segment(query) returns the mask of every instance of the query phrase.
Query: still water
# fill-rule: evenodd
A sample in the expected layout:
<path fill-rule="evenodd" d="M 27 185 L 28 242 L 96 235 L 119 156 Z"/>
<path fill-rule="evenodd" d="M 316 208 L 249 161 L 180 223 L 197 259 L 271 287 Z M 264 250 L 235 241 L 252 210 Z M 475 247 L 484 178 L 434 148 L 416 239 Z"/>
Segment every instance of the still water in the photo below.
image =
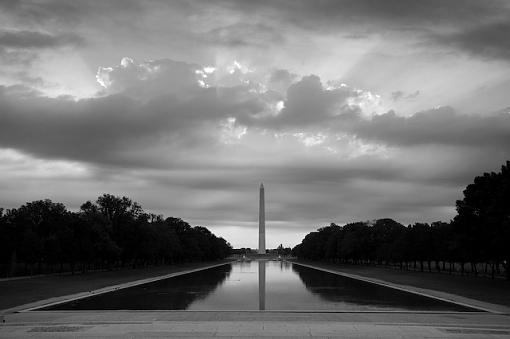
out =
<path fill-rule="evenodd" d="M 282 261 L 252 261 L 248 262 L 237 262 L 171 278 L 48 307 L 46 310 L 274 310 L 311 311 L 395 311 L 410 310 L 433 311 L 477 311 L 469 308 L 389 288 Z"/>

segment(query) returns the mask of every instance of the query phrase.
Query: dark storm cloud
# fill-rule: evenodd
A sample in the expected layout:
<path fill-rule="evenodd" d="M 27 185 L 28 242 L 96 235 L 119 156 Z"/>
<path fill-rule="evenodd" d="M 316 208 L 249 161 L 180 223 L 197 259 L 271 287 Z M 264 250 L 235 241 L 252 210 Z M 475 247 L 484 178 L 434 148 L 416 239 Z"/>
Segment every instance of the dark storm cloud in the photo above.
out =
<path fill-rule="evenodd" d="M 457 114 L 452 108 L 444 107 L 417 113 L 409 117 L 399 117 L 393 112 L 375 116 L 370 120 L 360 120 L 348 128 L 360 138 L 392 145 L 403 146 L 429 144 L 486 147 L 501 149 L 510 149 L 510 115 L 507 111 L 486 116 Z"/>
<path fill-rule="evenodd" d="M 241 117 L 241 121 L 249 125 L 261 125 L 268 128 L 297 130 L 295 128 L 315 128 L 319 127 L 330 132 L 345 132 L 350 133 L 363 140 L 389 145 L 407 146 L 433 144 L 484 147 L 494 147 L 500 149 L 510 148 L 510 115 L 506 109 L 496 113 L 487 115 L 467 115 L 456 113 L 451 107 L 445 107 L 419 112 L 409 117 L 399 116 L 392 111 L 369 118 L 361 116 L 362 110 L 360 106 L 352 103 L 352 100 L 363 100 L 363 91 L 355 90 L 346 86 L 329 89 L 324 88 L 319 77 L 312 75 L 303 78 L 289 87 L 284 107 L 278 115 L 265 117 L 264 119 L 245 119 Z M 418 92 L 406 96 L 415 96 Z"/>
<path fill-rule="evenodd" d="M 383 24 L 395 27 L 413 26 L 432 23 L 453 24 L 472 22 L 477 23 L 487 18 L 500 17 L 509 8 L 504 0 L 452 0 L 448 1 L 436 0 L 423 1 L 417 0 L 321 0 L 317 1 L 299 0 L 258 0 L 248 1 L 226 0 L 196 0 L 194 1 L 173 1 L 170 7 L 188 15 L 210 12 L 212 8 L 217 11 L 227 10 L 230 15 L 242 14 L 255 19 L 263 17 L 275 21 L 311 28 L 321 28 L 351 25 L 381 29 Z M 118 14 L 135 13 L 139 16 L 147 9 L 153 8 L 160 9 L 168 5 L 167 1 L 155 1 L 143 2 L 132 0 L 115 0 L 106 2 L 90 1 L 71 2 L 63 0 L 47 0 L 43 1 L 23 0 L 1 1 L 0 7 L 5 11 L 25 19 L 37 21 L 58 20 L 70 23 L 81 22 L 90 16 L 103 14 L 108 15 L 114 12 Z"/>
<path fill-rule="evenodd" d="M 216 166 L 210 163 L 194 164 L 194 170 L 201 176 L 187 183 L 183 178 L 193 174 L 188 170 L 180 172 L 173 172 L 172 178 L 164 173 L 152 177 L 158 184 L 175 185 L 180 185 L 192 188 L 208 190 L 218 190 L 222 188 L 239 189 L 246 184 L 246 177 L 261 178 L 268 178 L 282 185 L 292 185 L 296 183 L 318 184 L 339 183 L 345 183 L 357 179 L 361 179 L 381 181 L 406 181 L 406 169 L 389 165 L 382 168 L 380 160 L 364 158 L 340 165 L 336 162 L 330 162 L 326 159 L 322 159 L 319 166 L 315 163 L 303 163 L 299 161 L 290 161 L 284 164 L 269 163 L 264 165 L 253 165 L 240 171 L 235 165 L 224 165 Z M 207 174 L 202 173 L 207 169 Z"/>
<path fill-rule="evenodd" d="M 264 0 L 254 1 L 224 1 L 215 2 L 251 17 L 258 17 L 270 22 L 277 27 L 298 27 L 310 31 L 326 32 L 338 34 L 347 39 L 366 39 L 375 35 L 385 37 L 389 34 L 396 34 L 409 39 L 415 44 L 442 48 L 448 46 L 475 56 L 510 59 L 510 47 L 508 37 L 510 33 L 510 5 L 504 0 L 479 1 L 473 0 L 453 0 L 449 1 L 437 0 L 424 1 L 418 0 L 391 0 L 387 1 L 371 0 L 346 0 L 298 1 L 292 0 L 268 1 Z"/>
<path fill-rule="evenodd" d="M 301 125 L 309 125 L 319 123 L 322 121 L 332 119 L 340 112 L 345 113 L 346 110 L 350 110 L 346 102 L 348 98 L 356 96 L 355 92 L 351 89 L 347 88 L 339 88 L 331 90 L 324 90 L 319 77 L 313 75 L 304 77 L 298 82 L 289 87 L 287 94 L 287 99 L 284 107 L 279 115 L 273 120 L 279 124 L 290 125 L 294 124 Z"/>
<path fill-rule="evenodd" d="M 292 83 L 298 80 L 299 76 L 284 69 L 276 69 L 271 73 L 267 84 L 268 88 L 275 91 L 279 93 L 285 93 Z"/>
<path fill-rule="evenodd" d="M 409 117 L 401 117 L 392 112 L 367 118 L 362 116 L 362 108 L 354 101 L 363 99 L 363 92 L 344 86 L 325 90 L 318 76 L 306 76 L 289 87 L 283 108 L 277 115 L 265 113 L 278 97 L 255 91 L 248 85 L 229 87 L 201 87 L 197 81 L 201 76 L 195 72 L 195 65 L 167 60 L 154 61 L 138 64 L 129 59 L 124 59 L 121 66 L 104 69 L 100 79 L 108 81 L 107 96 L 76 101 L 66 97 L 48 98 L 22 86 L 0 87 L 0 147 L 17 149 L 40 157 L 78 160 L 101 163 L 157 166 L 161 158 L 156 150 L 165 148 L 176 151 L 217 142 L 220 122 L 230 117 L 237 118 L 236 124 L 255 130 L 259 128 L 280 132 L 323 132 L 328 134 L 345 133 L 359 139 L 380 144 L 406 148 L 418 145 L 448 145 L 452 146 L 500 149 L 510 149 L 510 115 L 505 111 L 488 116 L 462 115 L 447 107 L 417 113 Z M 320 176 L 327 180 L 335 180 L 335 170 L 326 168 Z M 377 167 L 358 172 L 376 178 Z M 295 174 L 303 176 L 300 180 L 306 180 L 306 171 Z M 379 172 L 382 176 L 394 174 Z"/>
<path fill-rule="evenodd" d="M 322 0 L 318 1 L 298 0 L 280 0 L 236 1 L 232 0 L 161 1 L 142 2 L 131 0 L 119 0 L 106 2 L 51 0 L 39 1 L 0 1 L 0 8 L 12 18 L 14 23 L 24 23 L 26 28 L 50 26 L 63 31 L 73 32 L 89 25 L 97 25 L 98 30 L 108 30 L 114 42 L 127 41 L 135 35 L 139 38 L 153 40 L 157 38 L 153 33 L 161 34 L 161 22 L 154 26 L 150 22 L 151 18 L 165 12 L 175 15 L 164 28 L 173 40 L 188 39 L 205 46 L 213 44 L 228 48 L 250 47 L 259 48 L 286 46 L 288 35 L 296 33 L 296 28 L 321 34 L 325 32 L 349 39 L 368 39 L 374 35 L 386 38 L 390 35 L 404 36 L 417 45 L 449 46 L 482 57 L 508 58 L 508 23 L 510 19 L 510 5 L 504 0 L 479 1 L 475 0 L 431 0 L 427 1 L 413 0 Z M 193 28 L 195 18 L 199 21 L 205 31 L 197 34 Z M 91 35 L 90 40 L 97 39 Z M 144 24 L 147 19 L 150 24 Z"/>
<path fill-rule="evenodd" d="M 206 36 L 207 41 L 231 47 L 240 47 L 249 46 L 261 48 L 270 45 L 285 43 L 285 39 L 278 29 L 269 27 L 269 26 L 259 23 L 253 24 L 241 23 L 237 23 L 232 25 L 216 28 L 208 32 Z"/>
<path fill-rule="evenodd" d="M 73 33 L 68 33 L 52 34 L 45 32 L 22 30 L 0 30 L 0 61 L 5 67 L 0 73 L 4 73 L 4 75 L 13 76 L 18 84 L 26 84 L 34 87 L 41 86 L 45 83 L 41 76 L 37 75 L 30 75 L 30 69 L 35 61 L 39 59 L 41 51 L 54 50 L 58 48 L 81 47 L 85 46 L 85 39 L 78 35 Z"/>
<path fill-rule="evenodd" d="M 348 119 L 351 114 L 355 114 L 360 108 L 348 104 L 347 99 L 358 97 L 358 92 L 348 87 L 341 87 L 329 90 L 324 88 L 319 77 L 315 75 L 310 75 L 302 78 L 290 86 L 287 91 L 283 109 L 276 115 L 269 116 L 262 119 L 245 116 L 241 116 L 240 121 L 249 125 L 258 125 L 277 129 L 296 128 L 301 127 L 305 128 L 327 124 L 334 120 Z M 280 76 L 286 77 L 287 76 L 280 70 Z"/>
<path fill-rule="evenodd" d="M 248 92 L 249 88 L 228 88 L 219 96 L 215 88 L 203 88 L 199 86 L 193 66 L 189 64 L 163 60 L 142 64 L 135 64 L 130 60 L 123 60 L 123 66 L 108 69 L 103 78 L 109 81 L 110 96 L 79 100 L 63 97 L 51 98 L 43 97 L 37 92 L 22 86 L 0 87 L 0 147 L 16 149 L 39 157 L 78 160 L 95 163 L 127 164 L 151 167 L 159 163 L 162 157 L 150 150 L 164 143 L 168 149 L 189 148 L 215 142 L 214 134 L 221 119 L 240 114 L 252 115 L 258 112 L 262 107 Z"/>
<path fill-rule="evenodd" d="M 51 99 L 37 96 L 32 93 L 20 93 L 11 87 L 1 87 L 0 92 L 0 108 L 2 119 L 0 127 L 0 143 L 3 148 L 14 148 L 44 158 L 77 159 L 87 161 L 102 162 L 107 160 L 118 161 L 115 153 L 128 145 L 130 140 L 135 139 L 144 132 L 152 131 L 139 116 L 138 108 L 139 104 L 125 97 L 118 96 L 101 99 L 90 99 L 77 102 L 63 98 Z"/>
<path fill-rule="evenodd" d="M 0 109 L 2 121 L 0 125 L 0 145 L 4 148 L 14 148 L 40 157 L 78 160 L 96 163 L 103 163 L 141 165 L 151 167 L 158 163 L 161 158 L 158 154 L 138 157 L 139 152 L 146 151 L 151 154 L 150 149 L 160 143 L 162 139 L 166 140 L 170 149 L 174 147 L 193 147 L 193 143 L 199 142 L 202 144 L 212 136 L 205 134 L 201 124 L 214 122 L 236 107 L 218 102 L 212 90 L 204 90 L 203 97 L 190 101 L 184 101 L 174 96 L 158 97 L 143 103 L 122 95 L 111 95 L 103 98 L 75 101 L 64 98 L 44 98 L 25 93 L 13 93 L 12 88 L 1 88 L 0 93 Z"/>
<path fill-rule="evenodd" d="M 510 14 L 505 21 L 485 24 L 471 28 L 452 34 L 434 37 L 435 41 L 441 44 L 459 49 L 473 55 L 488 58 L 501 59 L 510 60 L 510 31 Z"/>
<path fill-rule="evenodd" d="M 29 49 L 52 48 L 64 46 L 74 46 L 84 44 L 84 39 L 78 35 L 69 33 L 64 34 L 52 35 L 51 34 L 33 31 L 0 31 L 0 47 L 22 49 Z"/>
<path fill-rule="evenodd" d="M 293 24 L 310 28 L 318 27 L 322 28 L 355 25 L 361 29 L 402 28 L 406 27 L 413 28 L 427 24 L 438 23 L 448 25 L 453 25 L 461 23 L 478 22 L 488 17 L 498 17 L 508 10 L 507 4 L 501 0 L 482 1 L 470 0 L 453 0 L 449 1 L 435 0 L 426 1 L 414 0 L 390 0 L 386 1 L 370 0 L 332 0 L 310 1 L 281 0 L 237 1 L 222 0 L 216 2 L 246 13 L 265 15 L 277 13 L 276 17 L 280 20 L 284 20 Z"/>
<path fill-rule="evenodd" d="M 58 23 L 64 25 L 71 25 L 70 28 L 75 26 L 93 17 L 103 16 L 110 17 L 115 13 L 118 14 L 137 13 L 139 15 L 143 13 L 144 6 L 140 5 L 138 1 L 132 0 L 89 1 L 44 0 L 43 1 L 31 0 L 9 0 L 0 2 L 0 9 L 16 18 L 16 22 L 30 25 L 35 24 L 39 24 Z"/>
<path fill-rule="evenodd" d="M 83 11 L 78 8 L 76 2 L 52 1 L 40 1 L 12 0 L 10 1 L 4 1 L 0 2 L 0 8 L 5 12 L 17 17 L 20 21 L 27 22 L 42 22 L 49 20 L 55 19 L 69 22 L 73 20 L 79 20 Z"/>

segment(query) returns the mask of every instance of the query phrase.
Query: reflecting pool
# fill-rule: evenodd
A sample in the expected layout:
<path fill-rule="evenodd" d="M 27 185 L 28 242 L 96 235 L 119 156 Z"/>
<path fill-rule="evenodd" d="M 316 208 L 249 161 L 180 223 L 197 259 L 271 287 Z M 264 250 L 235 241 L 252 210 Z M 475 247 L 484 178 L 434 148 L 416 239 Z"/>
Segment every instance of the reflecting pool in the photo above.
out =
<path fill-rule="evenodd" d="M 237 262 L 107 293 L 56 305 L 44 309 L 47 310 L 280 310 L 303 311 L 401 311 L 408 310 L 431 311 L 478 311 L 470 308 L 342 276 L 283 261 L 264 261 Z"/>

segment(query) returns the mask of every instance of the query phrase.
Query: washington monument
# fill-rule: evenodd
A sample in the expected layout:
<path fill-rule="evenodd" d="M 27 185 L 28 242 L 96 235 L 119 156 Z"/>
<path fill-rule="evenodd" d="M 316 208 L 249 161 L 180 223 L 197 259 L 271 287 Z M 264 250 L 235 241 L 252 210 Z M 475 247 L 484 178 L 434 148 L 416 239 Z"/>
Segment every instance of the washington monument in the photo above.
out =
<path fill-rule="evenodd" d="M 266 252 L 265 237 L 265 208 L 264 187 L 262 183 L 261 183 L 260 187 L 259 200 L 259 248 L 258 253 L 261 254 L 265 254 Z"/>

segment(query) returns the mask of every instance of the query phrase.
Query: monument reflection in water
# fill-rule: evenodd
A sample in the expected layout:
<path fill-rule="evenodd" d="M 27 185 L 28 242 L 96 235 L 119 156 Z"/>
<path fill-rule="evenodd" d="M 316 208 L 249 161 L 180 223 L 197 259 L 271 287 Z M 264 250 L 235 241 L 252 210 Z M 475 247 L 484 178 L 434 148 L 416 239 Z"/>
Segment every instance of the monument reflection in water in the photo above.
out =
<path fill-rule="evenodd" d="M 262 260 L 238 262 L 175 277 L 147 284 L 124 289 L 46 308 L 46 310 L 192 310 L 230 310 L 234 311 L 245 310 L 340 311 L 392 311 L 412 310 L 435 311 L 476 311 L 469 308 L 353 279 L 287 262 Z"/>
<path fill-rule="evenodd" d="M 266 270 L 266 262 L 264 261 L 258 261 L 258 272 L 259 276 L 258 280 L 259 284 L 259 310 L 265 310 L 265 294 L 266 294 L 265 290 Z"/>

